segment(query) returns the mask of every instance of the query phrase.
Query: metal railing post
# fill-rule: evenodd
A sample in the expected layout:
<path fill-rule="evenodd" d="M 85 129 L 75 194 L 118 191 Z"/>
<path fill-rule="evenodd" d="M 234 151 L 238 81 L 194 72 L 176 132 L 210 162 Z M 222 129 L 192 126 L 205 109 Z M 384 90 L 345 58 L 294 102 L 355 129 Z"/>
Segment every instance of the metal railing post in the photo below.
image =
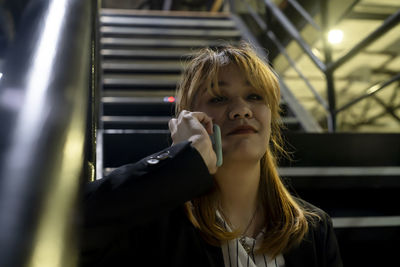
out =
<path fill-rule="evenodd" d="M 326 88 L 327 92 L 329 109 L 328 112 L 328 132 L 336 132 L 336 101 L 334 80 L 333 71 L 332 69 L 327 68 L 323 71 L 326 78 Z M 331 64 L 332 60 L 332 50 L 330 45 L 327 40 L 327 33 L 329 30 L 330 25 L 329 24 L 329 13 L 327 0 L 320 0 L 321 16 L 321 21 L 322 31 L 321 36 L 323 44 L 324 53 L 325 61 L 325 66 Z"/>
<path fill-rule="evenodd" d="M 85 152 L 86 125 L 90 79 L 91 45 L 91 0 L 31 0 L 25 12 L 13 45 L 8 51 L 5 62 L 6 67 L 0 86 L 0 120 L 2 124 L 0 128 L 0 266 L 9 267 L 74 267 L 77 263 L 77 209 L 79 192 L 82 181 Z"/>
<path fill-rule="evenodd" d="M 235 0 L 228 0 L 230 11 L 231 13 L 236 14 L 236 11 Z"/>

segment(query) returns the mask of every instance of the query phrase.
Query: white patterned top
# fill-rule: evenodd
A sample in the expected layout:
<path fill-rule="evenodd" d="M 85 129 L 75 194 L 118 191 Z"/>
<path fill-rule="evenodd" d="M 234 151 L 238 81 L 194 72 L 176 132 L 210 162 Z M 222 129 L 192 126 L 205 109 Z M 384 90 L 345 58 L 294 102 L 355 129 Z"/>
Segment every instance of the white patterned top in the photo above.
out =
<path fill-rule="evenodd" d="M 266 254 L 256 254 L 255 252 L 260 245 L 265 233 L 263 229 L 255 238 L 247 237 L 243 237 L 231 240 L 226 242 L 222 245 L 222 249 L 225 267 L 285 267 L 285 262 L 282 254 L 279 254 L 276 258 L 272 258 Z M 229 226 L 217 210 L 217 218 L 222 222 L 224 226 L 228 231 L 232 231 Z"/>

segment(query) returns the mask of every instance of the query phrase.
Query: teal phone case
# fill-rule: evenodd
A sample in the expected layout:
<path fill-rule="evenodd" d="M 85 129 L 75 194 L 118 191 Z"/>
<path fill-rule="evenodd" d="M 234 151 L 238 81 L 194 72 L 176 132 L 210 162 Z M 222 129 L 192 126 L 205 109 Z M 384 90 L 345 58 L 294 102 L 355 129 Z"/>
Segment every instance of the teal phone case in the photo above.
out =
<path fill-rule="evenodd" d="M 214 124 L 213 127 L 213 132 L 215 132 L 211 135 L 210 136 L 212 142 L 213 148 L 216 154 L 217 158 L 217 167 L 221 166 L 223 162 L 222 152 L 221 135 L 220 127 L 218 125 Z"/>

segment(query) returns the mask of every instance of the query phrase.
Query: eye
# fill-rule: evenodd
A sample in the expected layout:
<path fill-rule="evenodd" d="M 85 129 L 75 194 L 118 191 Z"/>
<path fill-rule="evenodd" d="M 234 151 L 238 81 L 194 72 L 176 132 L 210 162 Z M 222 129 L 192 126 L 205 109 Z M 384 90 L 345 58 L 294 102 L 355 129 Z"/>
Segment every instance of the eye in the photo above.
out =
<path fill-rule="evenodd" d="M 261 95 L 255 94 L 251 94 L 246 97 L 250 100 L 263 100 L 263 97 Z"/>
<path fill-rule="evenodd" d="M 224 102 L 227 98 L 223 96 L 216 96 L 212 98 L 208 101 L 211 103 L 219 103 Z"/>

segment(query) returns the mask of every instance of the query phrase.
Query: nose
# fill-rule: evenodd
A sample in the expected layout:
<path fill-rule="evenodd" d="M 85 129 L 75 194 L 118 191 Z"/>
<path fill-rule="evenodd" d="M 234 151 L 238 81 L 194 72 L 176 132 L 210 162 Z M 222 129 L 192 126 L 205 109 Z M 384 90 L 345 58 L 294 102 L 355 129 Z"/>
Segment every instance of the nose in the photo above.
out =
<path fill-rule="evenodd" d="M 241 99 L 236 99 L 238 100 L 232 101 L 231 106 L 229 113 L 229 117 L 231 120 L 238 119 L 242 119 L 246 118 L 248 119 L 253 117 L 253 113 L 249 105 L 245 100 Z"/>

